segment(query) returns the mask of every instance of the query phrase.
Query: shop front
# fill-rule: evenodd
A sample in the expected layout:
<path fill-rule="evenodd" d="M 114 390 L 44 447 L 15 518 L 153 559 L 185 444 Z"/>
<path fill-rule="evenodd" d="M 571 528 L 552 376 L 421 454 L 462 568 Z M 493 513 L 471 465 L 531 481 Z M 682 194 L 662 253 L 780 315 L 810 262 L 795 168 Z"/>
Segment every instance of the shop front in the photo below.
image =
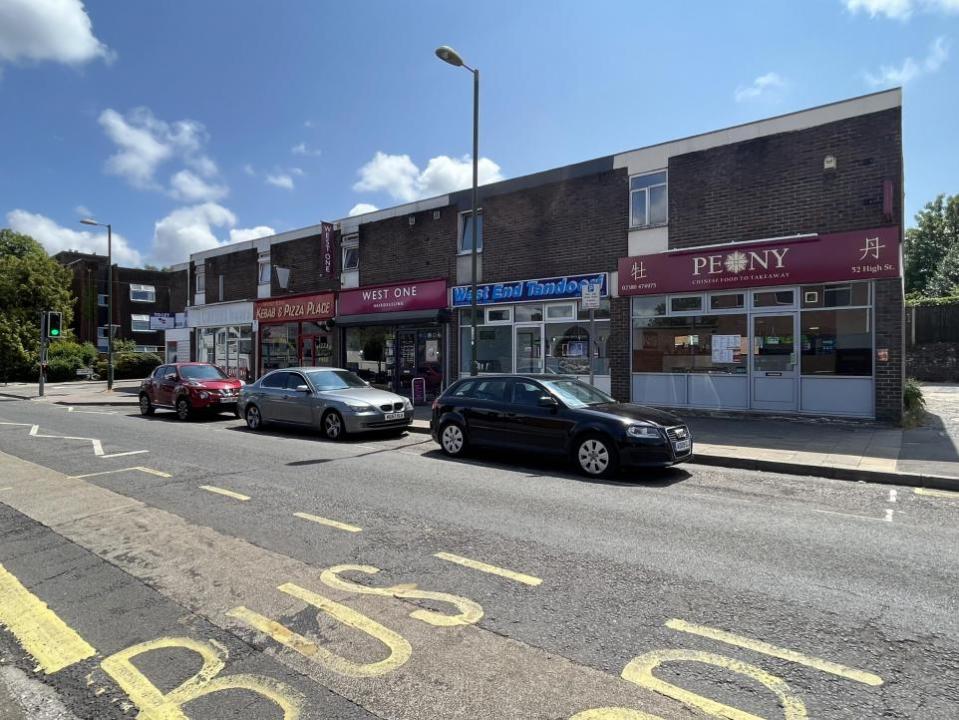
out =
<path fill-rule="evenodd" d="M 574 375 L 585 381 L 589 380 L 591 362 L 595 386 L 609 393 L 611 382 L 607 347 L 610 334 L 610 315 L 607 272 L 590 274 L 481 284 L 477 286 L 477 329 L 476 348 L 478 373 L 544 373 Z M 457 286 L 452 291 L 453 307 L 459 309 L 460 345 L 460 376 L 470 373 L 471 336 L 471 286 Z M 598 284 L 601 288 L 600 308 L 594 311 L 594 337 L 590 333 L 589 311 L 581 307 L 580 299 L 583 284 Z"/>
<path fill-rule="evenodd" d="M 258 327 L 259 353 L 259 376 L 274 369 L 302 366 L 309 367 L 335 365 L 334 336 L 332 321 L 335 308 L 335 295 L 331 293 L 320 293 L 261 300 L 256 301 L 254 312 Z"/>
<path fill-rule="evenodd" d="M 221 368 L 227 375 L 249 381 L 253 379 L 254 360 L 253 349 L 253 302 L 228 302 L 187 308 L 187 325 L 194 337 L 195 361 L 208 362 Z M 188 359 L 181 351 L 176 355 L 181 362 Z"/>
<path fill-rule="evenodd" d="M 875 417 L 877 401 L 877 366 L 889 362 L 890 352 L 901 353 L 902 336 L 894 327 L 877 326 L 878 284 L 901 276 L 899 228 L 889 227 L 865 231 L 703 247 L 619 260 L 619 294 L 631 297 L 631 400 L 658 406 Z"/>
<path fill-rule="evenodd" d="M 415 403 L 424 403 L 433 399 L 443 390 L 447 376 L 448 338 L 446 330 L 449 320 L 447 282 L 442 279 L 349 289 L 339 292 L 336 323 L 342 334 L 344 366 L 376 386 L 410 397 Z"/>

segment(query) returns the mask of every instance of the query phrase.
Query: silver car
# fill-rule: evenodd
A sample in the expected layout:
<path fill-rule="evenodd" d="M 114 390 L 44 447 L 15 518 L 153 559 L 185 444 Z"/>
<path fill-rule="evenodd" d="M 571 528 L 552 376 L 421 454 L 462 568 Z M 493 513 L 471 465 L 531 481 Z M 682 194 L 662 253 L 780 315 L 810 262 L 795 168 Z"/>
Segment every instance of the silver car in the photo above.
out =
<path fill-rule="evenodd" d="M 413 406 L 409 399 L 394 393 L 374 388 L 351 371 L 335 368 L 296 367 L 273 371 L 241 389 L 238 410 L 251 430 L 258 430 L 267 422 L 277 422 L 316 427 L 329 439 L 338 440 L 346 434 L 380 430 L 404 430 L 413 422 Z"/>

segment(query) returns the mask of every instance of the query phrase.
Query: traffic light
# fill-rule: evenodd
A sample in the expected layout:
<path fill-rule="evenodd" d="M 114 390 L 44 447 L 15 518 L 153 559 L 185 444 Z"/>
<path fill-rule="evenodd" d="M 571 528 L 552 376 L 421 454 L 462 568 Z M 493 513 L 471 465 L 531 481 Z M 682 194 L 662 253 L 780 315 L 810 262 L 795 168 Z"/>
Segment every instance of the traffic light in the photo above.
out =
<path fill-rule="evenodd" d="M 62 313 L 54 311 L 47 312 L 47 333 L 49 338 L 58 338 L 61 336 L 62 326 Z"/>

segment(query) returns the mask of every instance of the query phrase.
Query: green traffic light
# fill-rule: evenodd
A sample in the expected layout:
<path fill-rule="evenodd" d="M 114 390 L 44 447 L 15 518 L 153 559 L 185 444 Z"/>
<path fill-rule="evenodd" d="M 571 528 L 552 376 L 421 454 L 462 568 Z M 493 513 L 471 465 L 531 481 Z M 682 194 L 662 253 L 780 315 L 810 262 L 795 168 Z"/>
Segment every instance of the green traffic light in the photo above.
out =
<path fill-rule="evenodd" d="M 54 328 L 50 330 L 50 335 L 53 336 L 59 336 L 61 330 Z"/>

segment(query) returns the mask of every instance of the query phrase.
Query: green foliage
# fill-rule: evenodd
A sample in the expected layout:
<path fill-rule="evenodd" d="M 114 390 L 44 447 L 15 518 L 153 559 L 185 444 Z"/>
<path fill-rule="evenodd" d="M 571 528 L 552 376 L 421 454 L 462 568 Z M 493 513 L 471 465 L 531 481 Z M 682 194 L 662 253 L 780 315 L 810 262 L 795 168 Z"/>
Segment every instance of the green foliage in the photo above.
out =
<path fill-rule="evenodd" d="M 929 203 L 915 216 L 917 227 L 906 230 L 904 252 L 904 271 L 906 290 L 909 295 L 934 296 L 959 295 L 959 195 L 947 196 L 940 194 L 936 199 Z"/>
<path fill-rule="evenodd" d="M 954 295 L 943 297 L 927 297 L 916 295 L 906 296 L 906 307 L 919 307 L 942 306 L 954 305 L 959 304 L 959 295 Z"/>
<path fill-rule="evenodd" d="M 141 379 L 150 374 L 158 365 L 162 364 L 163 360 L 157 354 L 149 353 L 121 352 L 114 354 L 114 379 Z M 95 366 L 96 372 L 102 379 L 106 379 L 108 375 L 108 368 L 105 356 L 99 360 Z"/>
<path fill-rule="evenodd" d="M 40 347 L 39 326 L 40 313 L 48 309 L 62 312 L 64 328 L 72 322 L 74 301 L 71 289 L 71 272 L 49 257 L 40 244 L 30 237 L 7 229 L 0 229 L 0 381 L 35 379 Z"/>

